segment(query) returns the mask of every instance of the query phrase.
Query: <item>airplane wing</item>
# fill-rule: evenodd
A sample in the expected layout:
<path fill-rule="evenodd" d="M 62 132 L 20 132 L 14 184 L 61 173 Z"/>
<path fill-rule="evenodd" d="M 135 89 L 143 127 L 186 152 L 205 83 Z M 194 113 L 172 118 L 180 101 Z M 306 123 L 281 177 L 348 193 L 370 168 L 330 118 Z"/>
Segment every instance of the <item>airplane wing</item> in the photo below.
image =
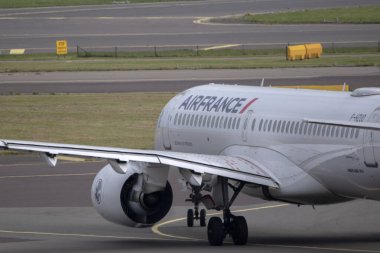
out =
<path fill-rule="evenodd" d="M 85 157 L 107 159 L 115 170 L 119 173 L 125 173 L 126 166 L 124 166 L 127 162 L 132 161 L 166 165 L 178 167 L 192 171 L 197 174 L 210 174 L 255 184 L 267 186 L 275 188 L 279 188 L 279 184 L 271 177 L 266 173 L 267 169 L 264 165 L 254 161 L 245 159 L 242 157 L 237 157 L 214 155 L 208 155 L 167 151 L 127 149 L 103 147 L 38 142 L 11 140 L 0 140 L 0 149 L 24 151 L 38 152 L 48 165 L 54 167 L 57 162 L 57 155 L 64 155 Z"/>
<path fill-rule="evenodd" d="M 315 119 L 304 119 L 303 121 L 307 123 L 311 123 L 327 125 L 356 128 L 368 130 L 380 131 L 380 125 L 379 123 L 365 122 L 342 121 L 331 120 Z"/>

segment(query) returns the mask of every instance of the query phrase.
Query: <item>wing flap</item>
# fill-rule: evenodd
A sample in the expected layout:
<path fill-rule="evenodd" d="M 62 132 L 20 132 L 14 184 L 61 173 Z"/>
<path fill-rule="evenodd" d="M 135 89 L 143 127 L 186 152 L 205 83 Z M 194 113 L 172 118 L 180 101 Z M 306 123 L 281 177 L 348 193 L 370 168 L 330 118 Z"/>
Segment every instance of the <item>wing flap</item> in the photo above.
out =
<path fill-rule="evenodd" d="M 168 151 L 144 150 L 126 149 L 103 147 L 77 145 L 59 144 L 54 143 L 34 142 L 11 140 L 0 140 L 0 148 L 5 149 L 24 151 L 29 151 L 41 153 L 50 158 L 60 155 L 65 155 L 85 157 L 113 160 L 120 162 L 137 161 L 142 162 L 168 165 L 186 169 L 198 174 L 212 174 L 250 183 L 278 188 L 279 184 L 265 172 L 268 168 L 263 168 L 262 164 L 255 164 L 241 157 L 236 157 L 213 155 L 206 155 L 190 153 L 184 153 Z"/>

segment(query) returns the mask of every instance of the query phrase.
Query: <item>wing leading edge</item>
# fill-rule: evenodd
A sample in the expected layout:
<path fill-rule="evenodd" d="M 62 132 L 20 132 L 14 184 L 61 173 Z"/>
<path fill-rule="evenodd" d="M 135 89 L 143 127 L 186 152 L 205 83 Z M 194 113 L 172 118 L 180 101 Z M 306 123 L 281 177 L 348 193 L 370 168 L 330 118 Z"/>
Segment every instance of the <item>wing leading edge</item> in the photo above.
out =
<path fill-rule="evenodd" d="M 279 184 L 267 173 L 267 168 L 261 164 L 250 159 L 249 160 L 242 157 L 237 157 L 214 155 L 208 155 L 167 151 L 127 149 L 103 147 L 38 142 L 11 140 L 0 140 L 0 149 L 37 152 L 40 153 L 49 166 L 55 166 L 57 162 L 57 155 L 64 155 L 106 159 L 116 168 L 118 163 L 121 165 L 131 161 L 173 166 L 189 170 L 197 174 L 210 174 L 255 184 L 267 186 L 275 188 L 279 188 Z M 122 168 L 117 172 L 123 173 Z"/>

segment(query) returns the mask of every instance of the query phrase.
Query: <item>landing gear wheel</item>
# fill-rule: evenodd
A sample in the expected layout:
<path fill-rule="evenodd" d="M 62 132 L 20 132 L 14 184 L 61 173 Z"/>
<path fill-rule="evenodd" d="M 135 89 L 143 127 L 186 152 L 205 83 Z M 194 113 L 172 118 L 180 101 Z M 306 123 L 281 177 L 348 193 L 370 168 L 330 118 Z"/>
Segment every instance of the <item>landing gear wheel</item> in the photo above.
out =
<path fill-rule="evenodd" d="M 244 245 L 247 243 L 248 235 L 248 229 L 246 219 L 242 216 L 235 216 L 233 220 L 231 225 L 231 233 L 232 239 L 235 245 Z"/>
<path fill-rule="evenodd" d="M 187 226 L 189 227 L 193 227 L 194 223 L 194 213 L 192 209 L 188 209 L 187 214 Z"/>
<path fill-rule="evenodd" d="M 201 227 L 205 227 L 206 225 L 206 211 L 205 209 L 201 209 L 200 214 L 200 225 Z"/>
<path fill-rule="evenodd" d="M 223 244 L 223 242 L 225 235 L 224 230 L 224 226 L 222 221 L 221 218 L 217 217 L 213 217 L 211 218 L 210 218 L 207 229 L 208 239 L 210 245 L 215 246 L 219 246 Z"/>

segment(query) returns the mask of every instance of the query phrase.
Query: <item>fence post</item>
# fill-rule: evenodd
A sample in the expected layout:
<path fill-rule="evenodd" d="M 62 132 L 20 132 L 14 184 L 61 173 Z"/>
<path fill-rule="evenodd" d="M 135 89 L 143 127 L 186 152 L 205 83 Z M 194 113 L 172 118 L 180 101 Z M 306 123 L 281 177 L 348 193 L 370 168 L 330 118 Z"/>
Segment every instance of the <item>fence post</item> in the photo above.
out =
<path fill-rule="evenodd" d="M 378 41 L 378 52 L 380 52 L 380 41 Z"/>
<path fill-rule="evenodd" d="M 77 45 L 77 57 L 79 57 L 79 45 Z"/>
<path fill-rule="evenodd" d="M 196 48 L 196 55 L 199 56 L 199 45 L 197 45 Z"/>
<path fill-rule="evenodd" d="M 157 53 L 157 49 L 155 44 L 154 49 L 154 53 L 155 57 L 158 57 Z"/>
<path fill-rule="evenodd" d="M 335 53 L 335 46 L 333 41 L 332 44 L 332 52 Z"/>
<path fill-rule="evenodd" d="M 115 58 L 117 58 L 118 57 L 117 52 L 117 47 L 115 47 Z"/>

